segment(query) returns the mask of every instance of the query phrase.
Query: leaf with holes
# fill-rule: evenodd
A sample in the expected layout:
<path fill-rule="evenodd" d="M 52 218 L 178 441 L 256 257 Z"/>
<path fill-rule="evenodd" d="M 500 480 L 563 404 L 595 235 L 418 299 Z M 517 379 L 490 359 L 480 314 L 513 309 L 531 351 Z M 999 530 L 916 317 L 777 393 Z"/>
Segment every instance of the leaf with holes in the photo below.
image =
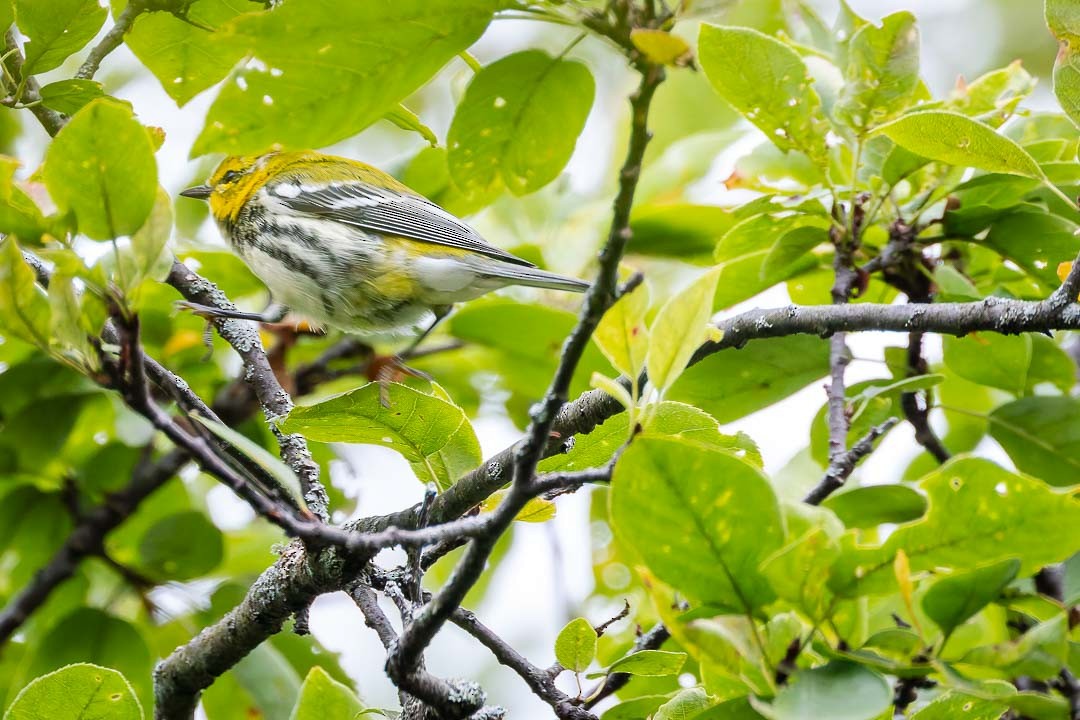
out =
<path fill-rule="evenodd" d="M 848 61 L 843 89 L 833 112 L 836 116 L 860 133 L 893 117 L 910 104 L 919 80 L 919 34 L 915 18 L 910 12 L 898 12 L 885 17 L 881 27 L 871 24 L 863 25 L 851 39 L 848 49 Z"/>
<path fill-rule="evenodd" d="M 1057 493 L 1038 479 L 1009 472 L 985 459 L 964 457 L 951 460 L 919 483 L 929 502 L 928 512 L 920 519 L 900 526 L 879 546 L 860 544 L 852 531 L 843 537 L 841 555 L 834 566 L 830 586 L 841 597 L 888 593 L 894 590 L 893 561 L 898 549 L 907 553 L 913 574 L 941 567 L 961 571 L 1014 557 L 1022 561 L 1021 574 L 1032 573 L 1044 565 L 1065 560 L 1080 546 L 1080 502 L 1072 496 Z"/>
<path fill-rule="evenodd" d="M 781 41 L 749 28 L 715 26 L 706 24 L 702 26 L 699 39 L 698 54 L 703 69 L 719 95 L 765 133 L 768 138 L 782 150 L 799 149 L 820 164 L 828 157 L 825 142 L 825 125 L 821 118 L 821 101 L 813 86 L 806 66 L 796 51 Z"/>
<path fill-rule="evenodd" d="M 65 667 L 34 680 L 19 692 L 4 716 L 5 720 L 143 720 L 143 710 L 130 685 L 123 675 L 115 670 L 87 663 L 79 663 Z"/>
<path fill-rule="evenodd" d="M 323 147 L 356 134 L 378 120 L 431 78 L 440 68 L 480 37 L 500 4 L 497 0 L 397 0 L 377 3 L 288 2 L 266 11 L 245 13 L 227 24 L 228 42 L 249 49 L 258 62 L 245 64 L 225 83 L 207 114 L 205 126 L 192 147 L 192 155 L 220 152 L 234 154 L 259 153 L 276 144 L 292 149 Z"/>
<path fill-rule="evenodd" d="M 987 126 L 960 114 L 946 111 L 929 110 L 909 114 L 877 128 L 874 132 L 883 134 L 905 149 L 930 159 L 961 167 L 971 167 L 987 171 L 1019 175 L 1044 180 L 1046 175 L 1029 153 L 1013 141 Z"/>
<path fill-rule="evenodd" d="M 505 187 L 517 196 L 534 192 L 555 179 L 569 160 L 593 102 L 595 83 L 589 70 L 581 63 L 552 57 L 541 51 L 531 50 L 509 55 L 484 68 L 475 75 L 455 113 L 448 135 L 448 165 L 453 182 L 468 196 L 491 200 Z"/>

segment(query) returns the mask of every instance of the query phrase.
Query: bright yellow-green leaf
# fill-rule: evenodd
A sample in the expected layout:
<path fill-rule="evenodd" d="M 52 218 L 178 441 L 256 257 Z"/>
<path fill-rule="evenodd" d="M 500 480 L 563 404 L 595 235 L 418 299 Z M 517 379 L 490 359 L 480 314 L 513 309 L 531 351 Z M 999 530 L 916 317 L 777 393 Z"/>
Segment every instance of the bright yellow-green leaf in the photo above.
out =
<path fill-rule="evenodd" d="M 611 520 L 619 540 L 634 552 L 657 577 L 694 599 L 742 613 L 750 613 L 773 599 L 774 594 L 760 569 L 761 563 L 783 544 L 783 527 L 778 502 L 769 482 L 758 469 L 730 454 L 681 439 L 641 436 L 631 443 L 618 462 L 612 482 L 610 501 Z"/>
<path fill-rule="evenodd" d="M 392 109 L 385 114 L 385 119 L 402 129 L 417 132 L 433 147 L 438 146 L 438 140 L 431 128 L 424 124 L 416 114 L 400 103 L 397 107 Z"/>
<path fill-rule="evenodd" d="M 229 23 L 229 41 L 250 49 L 259 64 L 248 63 L 226 81 L 208 114 L 205 127 L 192 148 L 194 156 L 218 151 L 232 154 L 261 152 L 275 144 L 294 149 L 323 147 L 364 130 L 429 80 L 436 71 L 479 38 L 499 5 L 498 0 L 396 0 L 392 2 L 333 2 L 329 0 L 290 1 L 270 10 L 245 14 Z"/>
<path fill-rule="evenodd" d="M 15 0 L 15 16 L 18 27 L 29 39 L 25 48 L 25 64 L 23 70 L 25 75 L 42 73 L 59 67 L 66 58 L 86 45 L 97 33 L 104 22 L 107 13 L 96 0 Z"/>
<path fill-rule="evenodd" d="M 172 233 L 173 223 L 172 201 L 166 192 L 159 186 L 154 207 L 146 221 L 131 238 L 130 248 L 121 255 L 119 276 L 117 280 L 123 282 L 123 286 L 130 295 L 145 279 L 164 280 L 171 267 L 173 257 L 167 246 Z"/>
<path fill-rule="evenodd" d="M 648 287 L 643 283 L 630 293 L 622 297 L 604 315 L 594 333 L 593 337 L 603 353 L 618 371 L 630 378 L 635 379 L 644 368 L 646 356 L 649 349 L 649 329 L 644 319 L 649 308 L 650 300 Z"/>
<path fill-rule="evenodd" d="M 848 60 L 842 92 L 834 111 L 837 116 L 860 132 L 891 118 L 908 105 L 918 84 L 919 58 L 919 34 L 915 18 L 910 12 L 898 12 L 885 17 L 880 28 L 869 23 L 858 30 L 848 45 Z"/>
<path fill-rule="evenodd" d="M 280 489 L 284 490 L 301 508 L 304 502 L 300 484 L 295 474 L 280 458 L 276 457 L 264 448 L 236 430 L 224 424 L 194 413 L 192 417 L 218 437 L 226 442 L 242 453 L 277 482 Z"/>
<path fill-rule="evenodd" d="M 590 378 L 590 383 L 593 388 L 602 390 L 622 404 L 624 408 L 630 409 L 635 404 L 629 390 L 616 380 L 608 377 L 596 371 Z"/>
<path fill-rule="evenodd" d="M 132 234 L 144 224 L 154 205 L 157 189 L 157 169 L 150 137 L 145 128 L 133 118 L 130 108 L 109 99 L 99 99 L 88 104 L 73 117 L 54 139 L 47 152 L 43 175 L 49 192 L 61 210 L 75 213 L 79 231 L 95 239 L 104 240 Z"/>
<path fill-rule="evenodd" d="M 422 482 L 435 482 L 441 491 L 447 489 L 462 475 L 480 465 L 482 457 L 478 441 L 472 427 L 461 408 L 445 400 L 399 384 L 388 384 L 389 408 L 381 403 L 379 383 L 371 383 L 360 388 L 311 405 L 295 407 L 282 424 L 282 431 L 302 434 L 311 440 L 323 442 L 346 442 L 375 444 L 392 448 L 404 456 Z"/>
<path fill-rule="evenodd" d="M 15 185 L 14 174 L 20 163 L 12 158 L 0 156 L 0 232 L 16 234 L 23 242 L 31 243 L 37 242 L 46 229 L 46 222 L 40 209 L 22 189 Z"/>
<path fill-rule="evenodd" d="M 244 55 L 247 48 L 243 39 L 233 36 L 225 29 L 226 23 L 241 14 L 255 10 L 258 6 L 244 0 L 198 0 L 186 8 L 186 20 L 167 12 L 142 13 L 123 39 L 138 59 L 156 76 L 162 87 L 179 105 L 183 105 L 196 95 L 220 81 Z M 112 0 L 113 14 L 118 15 L 127 4 L 126 0 Z"/>
<path fill-rule="evenodd" d="M 919 155 L 952 165 L 977 168 L 986 171 L 1020 175 L 1038 179 L 1045 179 L 1044 173 L 1032 157 L 1019 145 L 985 125 L 960 114 L 944 111 L 929 110 L 909 114 L 876 129 L 874 133 L 882 133 L 904 148 Z"/>
<path fill-rule="evenodd" d="M 594 82 L 590 71 L 581 63 L 552 57 L 541 51 L 531 50 L 510 55 L 482 69 L 472 80 L 456 112 L 448 134 L 448 166 L 454 182 L 466 195 L 492 199 L 505 187 L 517 196 L 536 191 L 556 178 L 569 160 L 593 102 Z"/>
<path fill-rule="evenodd" d="M 892 566 L 897 550 L 905 550 L 913 573 L 942 567 L 964 570 L 1016 556 L 1022 560 L 1021 573 L 1033 572 L 1044 565 L 1066 559 L 1080 543 L 1080 501 L 1070 495 L 1058 493 L 1038 479 L 1008 472 L 988 460 L 971 457 L 953 459 L 921 481 L 921 488 L 928 496 L 929 510 L 921 519 L 899 526 L 881 546 L 859 544 L 851 533 L 845 537 L 842 555 L 833 570 L 832 589 L 844 597 L 889 592 L 897 588 Z"/>
<path fill-rule="evenodd" d="M 706 273 L 685 289 L 668 300 L 658 313 L 650 329 L 651 336 L 646 361 L 650 382 L 663 393 L 679 378 L 694 352 L 701 344 L 704 338 L 708 321 L 711 316 L 719 273 L 717 269 Z"/>
<path fill-rule="evenodd" d="M 9 236 L 0 243 L 0 334 L 16 337 L 44 349 L 49 348 L 50 324 L 50 312 L 48 299 L 36 282 L 34 273 L 24 260 L 21 251 L 13 238 Z"/>
<path fill-rule="evenodd" d="M 40 93 L 42 104 L 54 110 L 72 116 L 88 103 L 93 100 L 104 96 L 104 92 L 100 83 L 92 80 L 76 79 L 68 79 L 47 84 L 41 88 Z"/>
<path fill-rule="evenodd" d="M 310 670 L 301 687 L 298 700 L 289 720 L 323 720 L 355 718 L 364 710 L 364 705 L 350 688 L 334 679 L 318 665 Z"/>
<path fill-rule="evenodd" d="M 776 39 L 749 28 L 715 26 L 706 24 L 701 27 L 698 51 L 700 62 L 713 86 L 720 96 L 763 131 L 771 141 L 783 150 L 798 149 L 822 164 L 826 158 L 825 125 L 821 117 L 821 101 L 813 87 L 806 66 L 795 50 Z"/>
<path fill-rule="evenodd" d="M 142 709 L 128 681 L 117 671 L 95 665 L 82 663 L 68 666 L 34 680 L 18 694 L 4 716 L 4 720 L 143 720 Z"/>
<path fill-rule="evenodd" d="M 1073 122 L 1080 126 L 1080 13 L 1074 0 L 1047 0 L 1045 8 L 1047 23 L 1051 30 L 1061 43 L 1054 68 L 1054 90 L 1063 109 Z"/>
<path fill-rule="evenodd" d="M 556 658 L 563 667 L 574 672 L 583 672 L 595 658 L 597 646 L 597 635 L 591 624 L 584 618 L 579 617 L 567 624 L 558 634 L 555 644 L 555 652 Z"/>

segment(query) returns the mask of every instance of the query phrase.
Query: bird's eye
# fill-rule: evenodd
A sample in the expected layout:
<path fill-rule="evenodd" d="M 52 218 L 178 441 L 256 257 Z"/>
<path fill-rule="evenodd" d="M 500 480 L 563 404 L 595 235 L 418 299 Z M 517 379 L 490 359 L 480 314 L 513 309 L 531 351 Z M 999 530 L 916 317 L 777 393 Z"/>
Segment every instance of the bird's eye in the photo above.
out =
<path fill-rule="evenodd" d="M 234 181 L 240 177 L 241 173 L 235 170 L 229 170 L 224 173 L 221 179 L 221 183 L 230 183 Z"/>

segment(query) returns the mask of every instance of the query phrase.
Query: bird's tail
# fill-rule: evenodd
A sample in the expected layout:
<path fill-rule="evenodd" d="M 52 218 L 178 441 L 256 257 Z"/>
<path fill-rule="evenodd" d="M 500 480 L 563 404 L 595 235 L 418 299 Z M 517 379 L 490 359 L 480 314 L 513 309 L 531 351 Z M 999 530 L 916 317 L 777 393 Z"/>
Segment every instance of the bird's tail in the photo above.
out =
<path fill-rule="evenodd" d="M 590 287 L 590 283 L 577 279 L 545 271 L 537 268 L 500 263 L 498 269 L 493 271 L 485 268 L 492 276 L 506 280 L 508 284 L 574 292 L 584 292 Z"/>

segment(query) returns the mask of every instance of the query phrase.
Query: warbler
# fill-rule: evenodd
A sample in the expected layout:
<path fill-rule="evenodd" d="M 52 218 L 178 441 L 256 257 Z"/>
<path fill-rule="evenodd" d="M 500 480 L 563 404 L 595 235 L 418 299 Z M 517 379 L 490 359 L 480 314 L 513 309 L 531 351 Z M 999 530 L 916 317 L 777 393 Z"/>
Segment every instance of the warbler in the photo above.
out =
<path fill-rule="evenodd" d="M 272 322 L 281 320 L 290 309 L 315 323 L 351 332 L 376 336 L 403 335 L 427 322 L 427 327 L 410 348 L 419 343 L 455 304 L 513 284 L 583 293 L 589 287 L 584 281 L 548 272 L 490 244 L 467 224 L 379 169 L 358 161 L 310 151 L 227 157 L 216 169 L 206 184 L 186 189 L 180 195 L 209 201 L 211 212 L 230 245 L 269 289 L 278 308 L 261 314 L 236 312 L 186 304 L 202 314 Z"/>

